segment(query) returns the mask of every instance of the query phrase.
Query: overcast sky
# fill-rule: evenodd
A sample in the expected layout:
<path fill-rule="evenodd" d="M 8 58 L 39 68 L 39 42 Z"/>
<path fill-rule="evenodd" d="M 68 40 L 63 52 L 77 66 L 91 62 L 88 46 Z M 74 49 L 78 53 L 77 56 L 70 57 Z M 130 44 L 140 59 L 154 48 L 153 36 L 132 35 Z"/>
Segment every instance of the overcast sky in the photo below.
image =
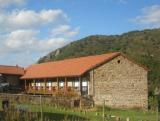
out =
<path fill-rule="evenodd" d="M 26 66 L 34 63 L 41 57 L 49 52 L 65 45 L 72 41 L 94 34 L 104 34 L 102 35 L 119 34 L 133 30 L 140 30 L 148 28 L 156 28 L 160 27 L 160 0 L 0 0 L 0 65 L 17 65 Z"/>

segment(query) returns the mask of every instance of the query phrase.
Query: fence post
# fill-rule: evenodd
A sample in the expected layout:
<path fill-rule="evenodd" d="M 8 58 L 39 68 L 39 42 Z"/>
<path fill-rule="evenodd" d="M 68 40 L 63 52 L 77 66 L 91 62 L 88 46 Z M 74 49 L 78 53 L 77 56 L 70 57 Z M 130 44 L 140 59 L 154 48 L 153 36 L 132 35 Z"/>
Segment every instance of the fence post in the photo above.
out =
<path fill-rule="evenodd" d="M 43 113 L 42 100 L 42 96 L 40 94 L 40 104 L 41 116 L 41 121 L 43 121 Z"/>
<path fill-rule="evenodd" d="M 130 121 L 129 116 L 128 118 L 127 116 L 126 121 Z"/>
<path fill-rule="evenodd" d="M 159 121 L 159 106 L 157 102 L 157 121 Z"/>
<path fill-rule="evenodd" d="M 120 117 L 116 117 L 116 121 L 120 121 Z"/>
<path fill-rule="evenodd" d="M 105 99 L 103 102 L 103 121 L 105 121 Z"/>

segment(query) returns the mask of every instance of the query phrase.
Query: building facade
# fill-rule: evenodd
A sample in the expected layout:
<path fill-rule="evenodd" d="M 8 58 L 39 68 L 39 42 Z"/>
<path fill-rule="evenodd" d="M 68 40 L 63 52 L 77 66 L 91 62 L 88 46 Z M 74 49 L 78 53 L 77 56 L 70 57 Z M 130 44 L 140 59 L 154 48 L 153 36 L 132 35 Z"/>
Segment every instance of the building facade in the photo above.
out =
<path fill-rule="evenodd" d="M 90 95 L 93 99 L 95 105 L 102 105 L 105 100 L 106 105 L 111 107 L 122 108 L 135 108 L 148 109 L 148 80 L 147 82 L 148 69 L 132 61 L 122 54 L 118 52 L 113 53 L 109 53 L 100 55 L 83 57 L 71 59 L 68 59 L 60 61 L 49 62 L 45 63 L 32 65 L 25 69 L 25 74 L 21 78 L 24 83 L 25 92 L 35 94 L 49 94 L 53 95 L 60 92 L 65 94 L 69 94 L 86 95 Z"/>
<path fill-rule="evenodd" d="M 148 107 L 148 84 L 147 77 L 148 71 L 140 66 L 129 60 L 125 57 L 121 55 L 119 56 L 104 64 L 90 71 L 90 73 L 89 94 L 94 96 L 93 97 L 96 105 L 101 105 L 105 100 L 106 105 L 111 106 L 109 107 L 128 108 L 138 108 L 147 109 Z"/>

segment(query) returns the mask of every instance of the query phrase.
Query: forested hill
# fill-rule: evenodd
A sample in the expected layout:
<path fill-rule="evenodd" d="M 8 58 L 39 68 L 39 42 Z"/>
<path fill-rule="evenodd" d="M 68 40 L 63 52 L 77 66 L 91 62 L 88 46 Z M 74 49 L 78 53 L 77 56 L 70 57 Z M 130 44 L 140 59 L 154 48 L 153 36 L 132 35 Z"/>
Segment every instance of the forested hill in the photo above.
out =
<path fill-rule="evenodd" d="M 134 60 L 146 66 L 150 69 L 150 73 L 149 78 L 150 88 L 149 88 L 153 93 L 153 88 L 154 88 L 160 84 L 160 29 L 151 29 L 153 30 L 133 31 L 119 35 L 113 35 L 109 36 L 105 35 L 95 35 L 84 38 L 80 40 L 75 41 L 65 46 L 54 51 L 43 57 L 38 61 L 39 63 L 56 60 L 61 60 L 61 59 L 77 57 L 83 56 L 100 54 L 109 52 L 118 51 L 122 52 Z"/>

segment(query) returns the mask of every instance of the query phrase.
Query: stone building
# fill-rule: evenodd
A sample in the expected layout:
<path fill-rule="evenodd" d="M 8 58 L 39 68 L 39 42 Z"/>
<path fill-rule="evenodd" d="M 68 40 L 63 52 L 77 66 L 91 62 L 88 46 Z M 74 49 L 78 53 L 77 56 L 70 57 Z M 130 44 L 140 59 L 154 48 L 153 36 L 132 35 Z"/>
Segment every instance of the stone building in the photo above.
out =
<path fill-rule="evenodd" d="M 148 109 L 148 83 L 147 81 L 148 69 L 136 63 L 129 59 L 124 55 L 118 52 L 113 52 L 115 53 L 110 53 L 99 55 L 83 57 L 63 60 L 60 61 L 48 62 L 40 64 L 35 64 L 30 66 L 26 68 L 25 73 L 20 79 L 24 80 L 25 88 L 26 93 L 43 94 L 54 94 L 58 92 L 64 92 L 66 95 L 70 92 L 75 92 L 79 95 L 89 95 L 93 97 L 94 103 L 96 105 L 102 105 L 105 100 L 106 105 L 111 107 L 122 108 L 135 108 Z"/>

